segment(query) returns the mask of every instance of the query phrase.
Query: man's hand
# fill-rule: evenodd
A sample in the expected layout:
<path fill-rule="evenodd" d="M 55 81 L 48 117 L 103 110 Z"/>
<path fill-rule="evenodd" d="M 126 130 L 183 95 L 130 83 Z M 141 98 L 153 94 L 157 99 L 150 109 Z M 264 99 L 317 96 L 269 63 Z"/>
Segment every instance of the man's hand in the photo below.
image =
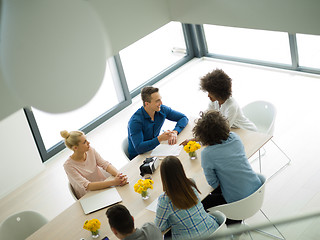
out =
<path fill-rule="evenodd" d="M 158 136 L 158 141 L 161 143 L 163 141 L 169 140 L 170 139 L 172 134 L 171 131 L 165 131 L 164 133 Z"/>
<path fill-rule="evenodd" d="M 168 139 L 168 143 L 169 145 L 173 145 L 177 143 L 177 131 L 171 131 L 171 137 L 172 138 Z"/>

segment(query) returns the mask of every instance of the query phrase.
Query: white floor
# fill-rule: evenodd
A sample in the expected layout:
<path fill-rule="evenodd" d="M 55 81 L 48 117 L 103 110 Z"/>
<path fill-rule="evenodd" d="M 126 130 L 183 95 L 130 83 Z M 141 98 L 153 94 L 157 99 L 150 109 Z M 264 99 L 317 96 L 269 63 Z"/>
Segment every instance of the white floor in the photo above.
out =
<path fill-rule="evenodd" d="M 291 164 L 268 181 L 263 209 L 270 219 L 278 219 L 297 215 L 313 211 L 320 211 L 320 163 L 318 155 L 319 148 L 317 138 L 320 132 L 320 117 L 318 105 L 320 101 L 320 76 L 299 73 L 249 65 L 203 59 L 195 59 L 157 84 L 164 104 L 180 111 L 189 116 L 197 116 L 200 111 L 206 109 L 209 101 L 205 93 L 199 91 L 199 78 L 215 68 L 222 68 L 233 80 L 233 95 L 241 106 L 256 100 L 265 100 L 274 103 L 277 108 L 277 116 L 274 140 L 288 155 L 292 160 Z M 74 201 L 68 191 L 67 180 L 62 166 L 70 151 L 66 149 L 54 157 L 46 163 L 46 170 L 35 179 L 26 184 L 17 191 L 15 197 L 23 197 L 27 195 L 33 200 L 17 206 L 9 211 L 17 211 L 27 209 L 33 209 L 45 215 L 48 219 L 52 219 L 65 209 L 69 207 Z M 127 135 L 127 121 L 136 109 L 142 105 L 138 96 L 130 106 L 87 135 L 92 147 L 97 149 L 104 158 L 119 168 L 124 165 L 127 161 L 121 150 L 121 142 Z M 320 232 L 318 228 L 320 218 L 279 227 L 287 239 L 320 239 Z M 266 148 L 266 154 L 263 158 L 263 173 L 269 176 L 282 164 L 286 161 L 285 157 L 269 142 Z M 265 220 L 258 214 L 247 221 L 251 224 Z M 254 239 L 269 239 L 256 234 Z M 254 169 L 258 171 L 257 162 L 252 162 Z M 245 235 L 240 239 L 248 239 Z M 168 128 L 173 124 L 168 123 Z M 5 215 L 11 213 L 5 211 Z"/>

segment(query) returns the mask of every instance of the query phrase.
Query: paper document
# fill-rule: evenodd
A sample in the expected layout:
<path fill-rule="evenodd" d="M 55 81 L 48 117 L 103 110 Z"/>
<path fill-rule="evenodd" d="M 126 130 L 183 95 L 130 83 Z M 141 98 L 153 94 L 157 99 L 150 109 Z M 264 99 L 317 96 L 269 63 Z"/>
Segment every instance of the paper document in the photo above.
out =
<path fill-rule="evenodd" d="M 151 211 L 156 212 L 157 205 L 158 201 L 158 198 L 156 198 L 151 204 L 146 207 L 146 209 Z"/>
<path fill-rule="evenodd" d="M 156 157 L 164 156 L 168 156 L 170 155 L 174 156 L 178 156 L 180 153 L 183 147 L 182 145 L 180 146 L 177 144 L 173 145 L 165 144 L 160 144 L 151 152 L 151 156 L 158 156 Z"/>

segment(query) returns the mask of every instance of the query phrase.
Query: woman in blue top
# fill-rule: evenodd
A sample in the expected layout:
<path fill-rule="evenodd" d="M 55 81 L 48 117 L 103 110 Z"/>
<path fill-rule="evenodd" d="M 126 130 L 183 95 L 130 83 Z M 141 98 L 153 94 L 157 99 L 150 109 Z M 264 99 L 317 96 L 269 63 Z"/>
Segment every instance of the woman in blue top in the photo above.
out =
<path fill-rule="evenodd" d="M 165 231 L 171 227 L 172 239 L 192 239 L 211 235 L 219 226 L 219 225 L 214 217 L 205 211 L 198 195 L 200 192 L 194 182 L 186 177 L 183 167 L 179 159 L 173 156 L 168 156 L 162 160 L 160 168 L 161 179 L 162 181 L 164 193 L 159 196 L 156 214 L 155 224 L 159 227 L 161 231 Z"/>
<path fill-rule="evenodd" d="M 230 132 L 230 128 L 227 120 L 222 114 L 214 110 L 212 110 L 205 113 L 201 113 L 201 117 L 197 121 L 193 131 L 194 136 L 203 146 L 207 146 L 201 151 L 201 164 L 208 183 L 214 190 L 207 198 L 203 200 L 203 204 L 206 209 L 220 204 L 229 203 L 240 200 L 254 193 L 262 184 L 256 173 L 253 170 L 247 159 L 243 145 L 238 135 L 234 132 Z"/>

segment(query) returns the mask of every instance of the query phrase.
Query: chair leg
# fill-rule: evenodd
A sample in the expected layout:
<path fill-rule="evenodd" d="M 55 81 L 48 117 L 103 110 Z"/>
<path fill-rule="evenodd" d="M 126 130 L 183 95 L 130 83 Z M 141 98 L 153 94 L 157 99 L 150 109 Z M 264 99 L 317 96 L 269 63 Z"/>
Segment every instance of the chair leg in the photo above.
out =
<path fill-rule="evenodd" d="M 287 154 L 272 140 L 274 139 L 271 139 L 272 143 L 279 149 L 288 160 L 284 165 L 269 177 L 267 178 L 270 179 L 284 168 L 288 166 L 290 164 L 291 160 Z M 258 155 L 259 163 L 259 169 L 261 174 L 262 172 L 262 162 L 261 160 L 263 155 L 265 155 L 265 152 L 261 154 L 261 149 L 259 149 L 259 157 Z"/>
<path fill-rule="evenodd" d="M 248 232 L 245 232 L 249 234 L 251 240 L 253 240 L 252 236 L 249 230 Z M 246 225 L 247 225 L 244 220 L 243 219 L 243 224 Z"/>
<path fill-rule="evenodd" d="M 263 234 L 276 239 L 285 240 L 285 237 L 283 235 L 275 225 L 271 222 L 267 216 L 262 210 L 261 208 L 260 210 L 261 212 L 265 217 L 273 226 L 278 232 L 281 236 L 281 237 L 276 236 L 267 232 L 263 231 L 259 229 L 253 230 L 256 231 Z"/>
<path fill-rule="evenodd" d="M 260 173 L 262 173 L 261 159 L 261 151 L 259 148 L 259 163 Z"/>
<path fill-rule="evenodd" d="M 271 139 L 271 140 L 275 146 L 279 149 L 288 160 L 284 165 L 269 177 L 268 179 L 270 179 L 280 171 L 284 168 L 288 166 L 290 164 L 291 160 L 287 154 L 272 140 L 274 139 Z"/>

